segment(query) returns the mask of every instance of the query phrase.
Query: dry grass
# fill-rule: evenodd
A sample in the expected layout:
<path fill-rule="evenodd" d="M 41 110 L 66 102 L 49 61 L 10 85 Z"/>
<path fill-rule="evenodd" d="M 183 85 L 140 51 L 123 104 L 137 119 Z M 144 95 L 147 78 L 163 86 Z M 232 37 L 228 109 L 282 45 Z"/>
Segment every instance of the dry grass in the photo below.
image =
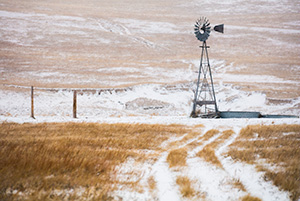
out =
<path fill-rule="evenodd" d="M 204 126 L 203 124 L 199 124 L 193 127 L 192 131 L 188 132 L 181 140 L 172 142 L 168 145 L 168 149 L 172 149 L 179 146 L 183 145 L 189 141 L 193 139 L 198 139 L 198 135 L 199 137 L 202 133 L 201 134 L 201 130 Z"/>
<path fill-rule="evenodd" d="M 179 176 L 178 178 L 177 176 L 176 183 L 179 185 L 180 191 L 183 197 L 185 197 L 189 198 L 194 196 L 195 194 L 195 190 L 192 188 L 190 179 L 188 177 L 184 176 Z"/>
<path fill-rule="evenodd" d="M 232 136 L 235 132 L 234 131 L 230 129 L 231 130 L 226 130 L 222 132 L 222 137 L 221 135 L 220 139 L 224 139 L 225 140 L 229 138 L 230 136 L 231 138 L 231 134 Z"/>
<path fill-rule="evenodd" d="M 200 139 L 204 141 L 206 141 L 215 135 L 219 133 L 219 130 L 215 129 L 210 129 L 212 130 L 207 131 L 203 136 L 198 139 Z"/>
<path fill-rule="evenodd" d="M 221 135 L 214 141 L 207 145 L 207 147 L 209 147 L 213 149 L 215 149 L 226 140 L 230 137 L 232 136 L 230 135 L 234 134 L 234 131 L 233 130 L 227 130 L 223 131 Z"/>
<path fill-rule="evenodd" d="M 148 181 L 148 184 L 150 191 L 154 191 L 152 190 L 156 189 L 156 182 L 153 176 L 150 176 L 147 181 Z"/>
<path fill-rule="evenodd" d="M 196 137 L 202 134 L 199 132 L 190 132 L 185 136 L 184 137 L 181 141 L 183 143 L 188 142 L 186 141 L 190 140 L 194 138 L 198 138 Z"/>
<path fill-rule="evenodd" d="M 213 129 L 212 129 L 208 131 L 202 136 L 198 137 L 197 141 L 190 142 L 187 146 L 187 148 L 192 149 L 193 149 L 197 147 L 202 145 L 204 141 L 205 142 L 206 141 L 215 135 L 219 133 L 219 130 Z"/>
<path fill-rule="evenodd" d="M 20 124 L 6 123 L 2 123 L 0 129 L 0 200 L 28 199 L 32 200 L 41 199 L 49 199 L 55 196 L 59 200 L 65 197 L 68 190 L 83 188 L 85 193 L 81 195 L 71 194 L 69 199 L 88 198 L 90 199 L 109 200 L 109 193 L 118 182 L 115 178 L 115 167 L 121 164 L 130 156 L 138 160 L 146 160 L 146 156 L 138 150 L 160 150 L 159 146 L 164 140 L 168 139 L 171 134 L 174 135 L 186 133 L 185 129 L 177 125 L 164 126 L 160 125 L 130 124 L 105 124 L 83 123 Z M 63 191 L 59 194 L 53 194 L 54 190 Z M 23 194 L 23 196 L 18 198 L 17 194 Z M 94 189 L 95 193 L 87 193 Z"/>
<path fill-rule="evenodd" d="M 299 125 L 276 125 L 270 126 L 258 125 L 254 125 L 252 126 L 248 126 L 245 128 L 244 128 L 241 130 L 239 138 L 251 138 L 256 137 L 255 134 L 258 134 L 258 137 L 261 138 L 278 137 L 282 137 L 282 134 L 285 133 L 289 133 L 293 132 L 296 134 L 298 133 L 299 135 Z"/>
<path fill-rule="evenodd" d="M 197 141 L 193 141 L 188 144 L 186 146 L 187 149 L 191 150 L 197 147 L 197 146 L 201 146 L 202 144 L 202 142 Z"/>
<path fill-rule="evenodd" d="M 206 127 L 202 124 L 198 124 L 193 127 L 195 128 L 197 129 L 198 128 L 202 128 Z"/>
<path fill-rule="evenodd" d="M 261 199 L 256 197 L 254 197 L 250 195 L 247 195 L 243 197 L 242 196 L 241 201 L 261 201 Z"/>
<path fill-rule="evenodd" d="M 216 139 L 216 140 L 205 146 L 202 150 L 197 153 L 197 156 L 202 158 L 207 162 L 211 163 L 221 168 L 223 168 L 222 164 L 220 162 L 216 156 L 215 153 L 215 149 L 226 140 L 234 133 L 232 130 L 226 130 L 222 132 L 221 136 Z M 218 130 L 209 130 L 203 137 L 204 139 L 208 139 L 219 132 Z"/>
<path fill-rule="evenodd" d="M 234 187 L 242 191 L 247 192 L 244 185 L 242 183 L 239 179 L 233 179 L 232 184 Z"/>
<path fill-rule="evenodd" d="M 259 170 L 265 171 L 265 178 L 272 181 L 277 186 L 282 189 L 291 192 L 291 200 L 298 200 L 300 196 L 300 140 L 300 125 L 281 125 L 263 126 L 257 125 L 255 126 L 247 126 L 246 128 L 242 129 L 240 135 L 234 143 L 230 146 L 231 148 L 228 153 L 233 159 L 240 160 L 252 164 L 256 164 Z M 258 159 L 262 159 L 261 158 L 266 160 L 270 164 L 275 164 L 276 171 L 266 167 L 262 168 L 258 163 Z"/>
<path fill-rule="evenodd" d="M 181 149 L 177 149 L 170 151 L 167 157 L 167 162 L 169 163 L 169 167 L 181 166 L 185 166 L 186 164 L 187 150 L 184 148 L 179 148 Z"/>
<path fill-rule="evenodd" d="M 203 158 L 205 161 L 215 165 L 221 168 L 222 168 L 222 165 L 216 156 L 214 150 L 212 148 L 208 147 L 204 147 L 203 149 L 196 154 L 196 156 Z"/>
<path fill-rule="evenodd" d="M 173 149 L 182 145 L 183 145 L 188 142 L 188 141 L 194 139 L 192 138 L 197 138 L 197 136 L 201 135 L 201 132 L 196 132 L 192 131 L 188 133 L 180 140 L 176 141 L 174 141 L 168 144 L 167 149 Z"/>

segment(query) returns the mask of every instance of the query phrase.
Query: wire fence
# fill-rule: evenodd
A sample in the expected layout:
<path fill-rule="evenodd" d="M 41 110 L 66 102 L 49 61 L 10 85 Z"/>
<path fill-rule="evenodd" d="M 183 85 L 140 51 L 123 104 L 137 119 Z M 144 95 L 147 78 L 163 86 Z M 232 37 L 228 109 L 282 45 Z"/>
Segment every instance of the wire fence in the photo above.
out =
<path fill-rule="evenodd" d="M 8 88 L 13 88 L 21 90 L 8 90 L 8 93 L 1 94 L 3 107 L 0 107 L 0 114 L 4 116 L 29 116 L 34 119 L 38 116 L 61 116 L 77 118 L 78 116 L 78 107 L 80 107 L 80 114 L 89 116 L 98 115 L 102 115 L 106 111 L 111 110 L 111 113 L 117 113 L 112 111 L 120 105 L 115 106 L 115 101 L 108 102 L 104 97 L 110 95 L 114 100 L 119 93 L 125 92 L 132 89 L 130 87 L 126 88 L 105 88 L 97 89 L 93 88 L 89 89 L 73 88 L 46 88 L 42 87 L 9 85 L 4 85 Z M 80 96 L 79 101 L 78 96 Z"/>
<path fill-rule="evenodd" d="M 151 84 L 147 85 L 141 85 L 123 88 L 51 88 L 28 86 L 6 85 L 0 92 L 1 101 L 0 102 L 0 116 L 4 117 L 17 117 L 24 118 L 28 117 L 35 118 L 86 118 L 133 116 L 142 116 L 146 115 L 157 116 L 185 116 L 190 113 L 191 103 L 193 94 L 191 90 L 190 84 L 161 85 L 157 84 Z"/>

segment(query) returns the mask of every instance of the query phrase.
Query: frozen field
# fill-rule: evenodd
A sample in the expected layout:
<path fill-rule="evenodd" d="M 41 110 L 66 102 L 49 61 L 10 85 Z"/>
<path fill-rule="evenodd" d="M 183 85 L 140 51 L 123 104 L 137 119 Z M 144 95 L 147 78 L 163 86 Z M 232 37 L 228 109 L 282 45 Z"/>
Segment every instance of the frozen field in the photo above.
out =
<path fill-rule="evenodd" d="M 247 195 L 266 200 L 289 200 L 290 192 L 281 190 L 270 181 L 264 181 L 263 174 L 252 165 L 237 162 L 223 155 L 239 135 L 240 130 L 249 125 L 300 125 L 300 118 L 282 119 L 194 119 L 188 118 L 191 112 L 200 55 L 199 42 L 193 34 L 194 21 L 201 16 L 208 17 L 212 25 L 225 23 L 225 34 L 213 32 L 208 40 L 210 61 L 214 77 L 217 104 L 220 111 L 255 111 L 268 114 L 300 115 L 300 2 L 296 0 L 284 0 L 242 1 L 238 0 L 212 1 L 208 0 L 200 1 L 168 0 L 164 1 L 132 0 L 68 1 L 0 0 L 0 122 L 32 123 L 55 122 L 72 122 L 170 124 L 180 124 L 189 128 L 202 124 L 199 136 L 212 129 L 218 129 L 219 133 L 207 140 L 201 140 L 198 136 L 174 148 L 182 148 L 194 140 L 202 144 L 187 152 L 187 165 L 183 168 L 169 168 L 166 159 L 171 150 L 166 150 L 157 156 L 155 163 L 139 163 L 130 158 L 123 164 L 119 166 L 120 179 L 130 171 L 143 176 L 137 178 L 142 186 L 146 184 L 148 177 L 153 176 L 157 186 L 155 192 L 145 188 L 143 192 L 133 191 L 123 186 L 111 194 L 116 200 L 190 200 L 181 195 L 174 179 L 180 175 L 184 175 L 194 180 L 194 187 L 199 194 L 189 199 L 218 200 L 238 200 Z M 215 141 L 226 130 L 233 130 L 234 134 L 215 150 L 216 156 L 224 168 L 219 168 L 195 157 L 196 153 Z M 30 86 L 35 86 L 35 119 L 30 118 Z M 77 91 L 77 120 L 72 117 L 73 89 Z M 231 186 L 228 182 L 237 178 L 246 188 L 241 191 Z M 164 142 L 163 146 L 183 139 L 174 137 Z M 265 161 L 265 166 L 273 166 Z"/>
<path fill-rule="evenodd" d="M 208 16 L 212 25 L 225 23 L 225 34 L 212 33 L 208 41 L 210 58 L 216 61 L 212 66 L 215 70 L 214 75 L 216 82 L 233 83 L 245 90 L 261 92 L 272 98 L 299 98 L 299 63 L 300 39 L 299 2 L 294 0 L 278 1 L 240 1 L 236 0 L 212 2 L 208 1 L 192 1 L 188 2 L 177 0 L 160 2 L 143 0 L 139 1 L 87 1 L 83 3 L 74 0 L 67 3 L 56 1 L 49 2 L 45 1 L 9 1 L 1 0 L 0 5 L 0 59 L 0 83 L 27 86 L 65 88 L 100 88 L 123 87 L 147 83 L 168 84 L 192 82 L 196 79 L 196 74 L 190 73 L 197 71 L 200 54 L 199 43 L 193 33 L 194 21 L 201 16 Z"/>
<path fill-rule="evenodd" d="M 127 90 L 111 94 L 106 93 L 98 94 L 85 93 L 79 97 L 79 118 L 136 115 L 188 116 L 198 71 L 200 54 L 199 47 L 200 43 L 193 34 L 193 24 L 198 17 L 207 16 L 213 25 L 225 23 L 225 34 L 213 32 L 208 40 L 209 52 L 217 94 L 218 103 L 220 111 L 235 110 L 246 110 L 267 113 L 299 115 L 300 79 L 300 39 L 299 2 L 291 0 L 283 1 L 196 1 L 187 2 L 178 0 L 161 2 L 151 1 L 134 1 L 130 2 L 110 1 L 87 1 L 83 4 L 77 0 L 66 3 L 58 1 L 49 2 L 45 1 L 9 1 L 1 0 L 0 5 L 0 83 L 1 102 L 0 113 L 2 119 L 14 117 L 28 117 L 28 91 L 30 86 L 36 87 L 36 116 L 54 116 L 59 119 L 70 114 L 71 89 L 93 89 L 98 90 L 119 88 Z M 58 93 L 47 93 L 53 88 L 66 91 Z"/>

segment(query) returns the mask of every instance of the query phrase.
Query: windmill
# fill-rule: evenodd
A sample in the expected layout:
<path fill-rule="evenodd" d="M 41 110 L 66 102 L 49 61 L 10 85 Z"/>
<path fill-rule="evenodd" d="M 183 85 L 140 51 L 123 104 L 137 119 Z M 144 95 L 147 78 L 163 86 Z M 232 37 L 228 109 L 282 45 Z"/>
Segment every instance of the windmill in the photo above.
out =
<path fill-rule="evenodd" d="M 208 50 L 209 46 L 207 46 L 206 42 L 211 32 L 211 28 L 209 20 L 205 17 L 201 17 L 201 18 L 197 20 L 195 25 L 194 32 L 198 40 L 202 42 L 202 46 L 200 46 L 201 50 L 201 54 L 199 70 L 196 90 L 194 96 L 193 104 L 193 108 L 190 116 L 194 118 L 196 117 L 209 118 L 214 118 L 218 117 L 218 109 L 215 94 L 212 75 L 208 54 Z M 214 31 L 224 33 L 224 24 L 214 26 Z"/>

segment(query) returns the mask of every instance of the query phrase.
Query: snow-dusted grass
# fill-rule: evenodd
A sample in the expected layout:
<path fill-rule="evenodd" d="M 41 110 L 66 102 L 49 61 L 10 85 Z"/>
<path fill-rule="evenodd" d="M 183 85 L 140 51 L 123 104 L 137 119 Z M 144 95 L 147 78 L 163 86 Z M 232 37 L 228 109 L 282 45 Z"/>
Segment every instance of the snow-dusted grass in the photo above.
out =
<path fill-rule="evenodd" d="M 213 164 L 221 168 L 223 168 L 222 165 L 219 160 L 215 154 L 215 149 L 226 140 L 234 133 L 232 130 L 226 130 L 222 132 L 222 135 L 212 142 L 205 146 L 202 150 L 197 153 L 197 156 L 200 157 L 204 158 L 204 160 Z M 209 134 L 217 133 L 220 131 L 215 130 L 211 130 L 204 136 L 209 136 Z"/>
<path fill-rule="evenodd" d="M 79 199 L 110 199 L 111 193 L 121 186 L 129 186 L 133 190 L 137 187 L 142 175 L 138 175 L 136 171 L 122 170 L 116 166 L 123 163 L 130 158 L 140 161 L 148 160 L 152 152 L 161 150 L 159 145 L 171 136 L 181 135 L 188 131 L 184 127 L 175 125 L 171 126 L 155 125 L 129 124 L 88 124 L 84 123 L 78 124 L 73 123 L 31 124 L 22 124 L 2 123 L 0 131 L 0 157 L 1 199 L 24 199 L 35 200 L 39 198 L 46 199 L 50 199 L 54 197 L 58 199 L 69 199 L 74 200 Z M 75 192 L 81 187 L 83 192 L 79 195 Z M 55 191 L 60 191 L 60 193 L 55 193 Z"/>
<path fill-rule="evenodd" d="M 222 168 L 222 166 L 220 162 L 216 156 L 214 150 L 212 148 L 208 147 L 204 147 L 202 150 L 197 153 L 197 156 L 202 158 L 206 161 L 215 165 L 221 168 Z"/>
<path fill-rule="evenodd" d="M 195 190 L 192 188 L 190 179 L 188 177 L 184 176 L 178 176 L 176 180 L 176 183 L 179 185 L 180 191 L 183 197 L 188 197 L 186 198 L 193 197 L 195 194 Z"/>
<path fill-rule="evenodd" d="M 0 195 L 9 198 L 35 199 L 37 195 L 46 199 L 50 197 L 74 199 L 109 198 L 129 200 L 180 200 L 188 199 L 197 200 L 201 199 L 216 200 L 260 199 L 265 200 L 289 200 L 290 194 L 294 200 L 297 195 L 292 188 L 281 190 L 273 184 L 280 185 L 283 180 L 291 184 L 298 178 L 297 174 L 292 177 L 281 175 L 283 170 L 296 168 L 299 161 L 296 148 L 298 141 L 294 140 L 298 135 L 299 119 L 280 120 L 270 119 L 263 121 L 259 119 L 236 119 L 229 120 L 181 119 L 154 117 L 150 119 L 126 118 L 130 124 L 111 124 L 115 120 L 110 119 L 110 124 L 80 123 L 59 123 L 27 124 L 1 123 L 1 172 L 2 188 L 6 194 Z M 243 151 L 249 146 L 256 146 L 249 155 L 257 153 L 272 154 L 268 149 L 261 150 L 262 143 L 267 148 L 271 147 L 274 156 L 281 155 L 280 148 L 283 144 L 275 144 L 274 137 L 290 145 L 296 153 L 289 154 L 288 158 L 291 163 L 285 163 L 278 157 L 271 158 L 264 161 L 260 160 L 257 167 L 233 160 L 237 157 L 235 153 Z M 221 165 L 199 157 L 195 154 L 206 148 L 210 148 Z M 248 124 L 253 125 L 259 122 L 266 124 L 298 123 L 298 125 L 260 126 L 251 126 L 244 128 L 239 135 L 239 130 Z M 176 165 L 171 167 L 168 157 L 174 155 L 174 150 L 181 156 L 175 160 Z M 147 122 L 150 124 L 131 124 L 133 120 L 141 122 Z M 186 125 L 169 124 L 174 122 L 180 122 Z M 275 184 L 263 178 L 274 179 Z M 123 118 L 115 118 L 119 123 Z M 33 182 L 37 181 L 36 186 L 32 186 Z M 265 172 L 260 173 L 257 168 Z M 101 183 L 102 188 L 97 187 Z M 180 161 L 184 163 L 178 165 Z"/>
<path fill-rule="evenodd" d="M 289 191 L 291 200 L 297 200 L 300 196 L 300 189 L 299 174 L 300 160 L 299 162 L 300 154 L 299 149 L 300 145 L 299 141 L 300 133 L 300 125 L 289 125 L 263 126 L 257 125 L 255 126 L 249 126 L 241 130 L 240 136 L 236 140 L 231 146 L 228 155 L 234 159 L 257 165 L 259 169 L 265 173 L 266 180 L 271 180 L 275 185 L 284 190 Z M 266 163 L 260 164 L 258 159 L 265 159 L 268 164 L 277 164 L 274 166 L 269 167 Z M 291 135 L 284 135 L 287 131 Z"/>
<path fill-rule="evenodd" d="M 170 168 L 176 166 L 182 166 L 186 165 L 186 161 L 187 153 L 186 149 L 182 148 L 181 149 L 171 150 L 168 155 L 167 160 L 168 163 Z"/>
<path fill-rule="evenodd" d="M 250 195 L 247 195 L 241 198 L 243 199 L 240 200 L 245 201 L 261 201 L 261 199 L 257 197 L 254 197 Z"/>

